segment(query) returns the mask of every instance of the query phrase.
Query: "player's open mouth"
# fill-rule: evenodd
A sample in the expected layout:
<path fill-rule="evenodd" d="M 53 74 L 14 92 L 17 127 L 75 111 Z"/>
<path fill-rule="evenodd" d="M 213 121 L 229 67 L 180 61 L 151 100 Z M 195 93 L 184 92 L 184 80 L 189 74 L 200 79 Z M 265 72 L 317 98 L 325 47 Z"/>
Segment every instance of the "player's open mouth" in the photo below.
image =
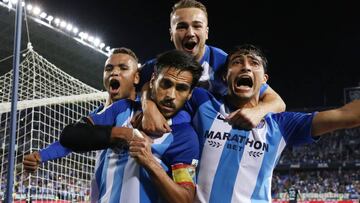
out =
<path fill-rule="evenodd" d="M 248 90 L 253 87 L 253 82 L 251 77 L 246 75 L 247 76 L 241 76 L 235 79 L 235 88 L 239 90 Z"/>
<path fill-rule="evenodd" d="M 115 79 L 111 79 L 109 85 L 109 89 L 111 94 L 117 94 L 119 92 L 120 88 L 120 83 L 119 81 Z"/>
<path fill-rule="evenodd" d="M 186 51 L 192 51 L 197 44 L 195 41 L 188 41 L 183 44 L 185 45 L 183 45 Z"/>

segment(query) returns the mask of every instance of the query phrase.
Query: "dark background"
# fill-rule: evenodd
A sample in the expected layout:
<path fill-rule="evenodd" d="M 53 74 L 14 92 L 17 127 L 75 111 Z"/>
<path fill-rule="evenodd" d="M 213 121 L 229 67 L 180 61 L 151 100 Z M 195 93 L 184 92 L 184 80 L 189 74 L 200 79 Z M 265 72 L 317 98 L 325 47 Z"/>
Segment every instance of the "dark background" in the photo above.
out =
<path fill-rule="evenodd" d="M 256 44 L 265 50 L 270 63 L 269 68 L 270 78 L 268 82 L 283 98 L 287 104 L 288 109 L 325 106 L 329 107 L 343 105 L 343 88 L 359 86 L 360 80 L 359 56 L 360 38 L 359 24 L 360 16 L 356 1 L 303 1 L 299 0 L 282 2 L 268 1 L 249 1 L 223 0 L 221 1 L 200 1 L 208 7 L 209 21 L 209 39 L 207 44 L 219 47 L 227 51 L 234 45 L 246 43 Z M 160 1 L 133 0 L 99 1 L 70 0 L 48 1 L 33 0 L 26 2 L 39 6 L 49 14 L 67 21 L 92 34 L 100 37 L 108 45 L 115 47 L 125 46 L 133 49 L 142 62 L 154 57 L 159 53 L 174 47 L 169 39 L 169 16 L 174 0 Z"/>

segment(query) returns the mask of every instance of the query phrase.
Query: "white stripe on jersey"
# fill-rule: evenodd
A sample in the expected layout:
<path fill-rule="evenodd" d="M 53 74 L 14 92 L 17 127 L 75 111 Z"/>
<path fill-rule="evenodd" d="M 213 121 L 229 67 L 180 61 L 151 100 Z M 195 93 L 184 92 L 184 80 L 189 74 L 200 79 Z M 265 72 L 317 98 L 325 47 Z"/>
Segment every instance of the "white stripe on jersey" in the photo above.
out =
<path fill-rule="evenodd" d="M 232 202 L 251 203 L 251 197 L 257 182 L 256 181 L 259 172 L 261 167 L 261 164 L 263 160 L 264 156 L 259 157 L 258 159 L 254 159 L 253 157 L 249 156 L 243 155 L 240 164 L 235 183 L 233 191 Z M 257 141 L 264 143 L 266 142 L 266 127 L 259 129 L 254 129 L 250 132 L 249 137 Z M 247 154 L 252 150 L 250 145 L 245 145 L 244 154 Z"/>
<path fill-rule="evenodd" d="M 123 185 L 121 189 L 120 202 L 126 202 L 139 203 L 140 201 L 140 192 L 139 190 L 140 186 L 139 175 L 139 171 L 140 165 L 131 157 L 129 157 L 125 167 L 124 174 L 122 182 L 123 182 Z"/>
<path fill-rule="evenodd" d="M 100 202 L 102 203 L 106 203 L 110 201 L 111 194 L 114 177 L 115 172 L 117 168 L 117 164 L 116 163 L 118 159 L 118 154 L 114 153 L 112 150 L 108 149 L 108 151 L 106 155 L 109 159 L 106 175 L 106 193 L 101 197 Z"/>
<path fill-rule="evenodd" d="M 197 193 L 196 197 L 195 202 L 209 202 L 210 196 L 204 196 L 204 194 L 210 194 L 211 192 L 213 183 L 215 176 L 208 176 L 208 174 L 215 174 L 217 170 L 222 152 L 225 145 L 226 139 L 217 141 L 222 145 L 217 148 L 211 147 L 209 142 L 205 141 L 201 157 L 199 171 L 201 170 L 202 172 L 198 177 Z M 210 130 L 226 132 L 230 132 L 232 128 L 230 125 L 224 125 L 224 121 L 215 119 L 212 125 Z M 224 109 L 224 104 L 220 108 L 222 113 L 216 116 L 222 116 L 226 117 L 227 115 Z M 216 150 L 217 152 L 208 153 L 213 150 Z M 201 176 L 202 173 L 205 176 Z"/>

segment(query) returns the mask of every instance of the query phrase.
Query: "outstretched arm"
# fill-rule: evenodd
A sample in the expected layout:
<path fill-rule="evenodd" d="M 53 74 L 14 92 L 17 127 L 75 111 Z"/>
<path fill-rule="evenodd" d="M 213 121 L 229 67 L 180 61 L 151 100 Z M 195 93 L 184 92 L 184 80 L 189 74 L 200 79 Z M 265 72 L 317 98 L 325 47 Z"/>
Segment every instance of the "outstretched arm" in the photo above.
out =
<path fill-rule="evenodd" d="M 352 128 L 360 126 L 360 100 L 358 99 L 341 107 L 337 109 L 329 110 L 317 113 L 314 118 L 312 122 L 312 135 L 317 136 L 336 130 L 341 129 L 348 128 Z"/>
<path fill-rule="evenodd" d="M 280 96 L 268 85 L 265 91 L 260 97 L 260 102 L 256 107 L 239 109 L 233 112 L 226 118 L 234 127 L 242 129 L 251 129 L 257 126 L 260 122 L 263 117 L 270 112 L 281 112 L 285 111 L 286 106 L 284 102 Z"/>

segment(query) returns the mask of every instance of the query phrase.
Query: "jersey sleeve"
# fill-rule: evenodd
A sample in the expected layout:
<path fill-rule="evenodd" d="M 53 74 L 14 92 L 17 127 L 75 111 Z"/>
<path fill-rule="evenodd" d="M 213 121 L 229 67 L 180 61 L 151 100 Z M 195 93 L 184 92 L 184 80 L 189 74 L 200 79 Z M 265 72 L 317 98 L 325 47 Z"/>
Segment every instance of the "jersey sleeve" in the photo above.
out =
<path fill-rule="evenodd" d="M 153 71 L 154 73 L 154 68 L 156 60 L 157 59 L 153 59 L 148 61 L 143 64 L 140 70 L 140 80 L 139 84 L 136 85 L 136 91 L 139 92 L 140 92 L 143 85 L 150 81 L 150 80 L 152 76 Z"/>
<path fill-rule="evenodd" d="M 163 158 L 164 163 L 170 166 L 178 163 L 182 163 L 191 165 L 198 162 L 199 156 L 199 143 L 197 135 L 190 123 L 184 123 L 172 126 L 172 132 L 174 139 L 173 141 L 163 155 L 164 159 Z"/>
<path fill-rule="evenodd" d="M 68 155 L 68 154 L 72 152 L 72 150 L 61 145 L 59 141 L 56 141 L 47 147 L 39 151 L 42 163 L 52 160 L 64 157 Z"/>
<path fill-rule="evenodd" d="M 111 126 L 115 124 L 117 115 L 127 110 L 131 105 L 131 100 L 125 99 L 123 99 L 115 102 L 100 112 L 94 113 L 89 114 L 89 117 L 92 121 L 94 125 L 98 125 Z"/>
<path fill-rule="evenodd" d="M 202 88 L 194 88 L 191 98 L 186 102 L 185 106 L 185 110 L 192 116 L 195 114 L 200 105 L 206 102 L 211 100 L 213 97 L 208 91 Z"/>
<path fill-rule="evenodd" d="M 266 83 L 265 83 L 261 85 L 260 90 L 260 97 L 262 97 L 264 93 L 267 89 L 269 85 Z"/>
<path fill-rule="evenodd" d="M 289 145 L 293 145 L 293 146 L 305 144 L 310 143 L 314 143 L 312 142 L 317 141 L 317 138 L 313 137 L 311 133 L 312 125 L 312 121 L 314 117 L 316 114 L 316 112 L 312 113 L 289 112 L 284 112 L 277 114 L 273 114 L 273 116 L 277 122 L 281 131 L 282 134 L 288 146 Z"/>

